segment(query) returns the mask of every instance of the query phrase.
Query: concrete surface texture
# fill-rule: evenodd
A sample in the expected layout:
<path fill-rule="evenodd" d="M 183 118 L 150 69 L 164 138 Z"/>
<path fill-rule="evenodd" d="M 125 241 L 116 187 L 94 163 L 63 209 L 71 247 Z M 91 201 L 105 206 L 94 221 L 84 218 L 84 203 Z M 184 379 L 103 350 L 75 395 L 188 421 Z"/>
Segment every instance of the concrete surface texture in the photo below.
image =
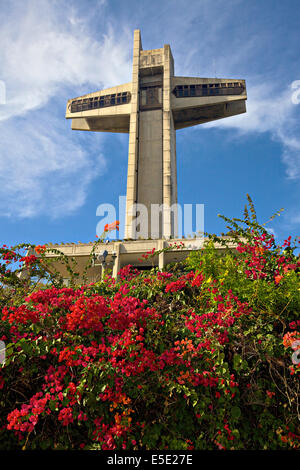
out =
<path fill-rule="evenodd" d="M 166 45 L 160 49 L 143 50 L 140 31 L 134 30 L 132 82 L 89 94 L 67 101 L 66 118 L 72 120 L 72 129 L 89 131 L 129 133 L 126 213 L 125 228 L 125 238 L 133 239 L 146 238 L 169 239 L 177 236 L 177 214 L 176 210 L 177 198 L 176 145 L 176 130 L 246 112 L 245 102 L 247 98 L 245 80 L 190 77 L 174 77 L 174 62 L 170 46 Z M 154 217 L 153 204 L 160 208 L 160 216 Z M 145 208 L 144 213 L 139 207 Z"/>
<path fill-rule="evenodd" d="M 100 243 L 94 250 L 94 256 L 95 262 L 87 270 L 86 274 L 89 282 L 97 282 L 101 280 L 104 274 L 109 273 L 116 278 L 120 269 L 125 266 L 130 265 L 141 270 L 149 270 L 157 266 L 162 271 L 169 263 L 180 263 L 194 250 L 198 251 L 202 249 L 207 239 L 203 238 L 178 239 L 166 240 L 161 239 L 151 240 L 113 241 Z M 67 243 L 59 245 L 48 244 L 47 248 L 54 251 L 47 253 L 47 258 L 52 259 L 53 266 L 61 274 L 68 286 L 70 276 L 65 264 L 57 259 L 57 255 L 56 250 L 58 250 L 71 260 L 74 259 L 76 263 L 74 270 L 80 274 L 78 282 L 84 281 L 82 275 L 90 261 L 94 243 L 82 243 Z M 227 242 L 228 246 L 233 249 L 236 245 L 234 240 L 229 237 L 223 237 Z M 106 252 L 105 263 L 99 261 L 99 257 L 104 252 Z M 215 248 L 221 251 L 225 249 L 223 245 L 219 244 L 215 244 Z M 144 255 L 155 250 L 154 256 L 144 257 Z M 33 250 L 29 254 L 36 254 Z"/>

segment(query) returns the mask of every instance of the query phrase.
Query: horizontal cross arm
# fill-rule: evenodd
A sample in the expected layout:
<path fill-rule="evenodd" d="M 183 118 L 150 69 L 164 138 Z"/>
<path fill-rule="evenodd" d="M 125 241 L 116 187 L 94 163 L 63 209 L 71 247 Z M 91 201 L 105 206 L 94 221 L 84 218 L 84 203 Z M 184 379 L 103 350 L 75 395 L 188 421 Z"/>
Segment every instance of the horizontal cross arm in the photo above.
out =
<path fill-rule="evenodd" d="M 245 100 L 247 99 L 245 80 L 239 79 L 226 79 L 210 78 L 188 77 L 172 77 L 172 84 L 171 103 L 174 121 L 175 129 L 187 127 L 246 112 Z"/>
<path fill-rule="evenodd" d="M 131 83 L 121 85 L 92 93 L 72 99 L 68 100 L 67 104 L 66 115 L 66 119 L 72 119 L 72 129 L 81 130 L 109 132 L 114 132 L 129 133 L 129 126 L 131 106 Z"/>

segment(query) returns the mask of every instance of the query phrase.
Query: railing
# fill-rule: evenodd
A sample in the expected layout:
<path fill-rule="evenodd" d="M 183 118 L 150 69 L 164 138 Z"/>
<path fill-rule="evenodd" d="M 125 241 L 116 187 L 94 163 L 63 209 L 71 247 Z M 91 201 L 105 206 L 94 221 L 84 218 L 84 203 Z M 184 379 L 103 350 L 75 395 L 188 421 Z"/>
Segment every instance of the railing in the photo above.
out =
<path fill-rule="evenodd" d="M 238 95 L 242 93 L 245 88 L 242 82 L 228 82 L 226 83 L 203 84 L 191 85 L 178 85 L 173 89 L 173 93 L 177 98 L 188 97 L 216 96 L 231 95 Z"/>
<path fill-rule="evenodd" d="M 131 96 L 130 92 L 123 92 L 119 93 L 101 96 L 97 96 L 89 98 L 80 99 L 74 100 L 70 103 L 68 108 L 71 113 L 80 112 L 95 109 L 103 108 L 105 107 L 116 106 L 129 103 L 131 99 Z"/>

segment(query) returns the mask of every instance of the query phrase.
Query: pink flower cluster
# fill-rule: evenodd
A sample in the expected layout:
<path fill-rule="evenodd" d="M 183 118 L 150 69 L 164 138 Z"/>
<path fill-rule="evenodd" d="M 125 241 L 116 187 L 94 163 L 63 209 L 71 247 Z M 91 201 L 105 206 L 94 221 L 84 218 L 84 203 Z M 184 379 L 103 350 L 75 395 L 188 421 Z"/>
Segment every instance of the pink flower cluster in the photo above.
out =
<path fill-rule="evenodd" d="M 269 276 L 270 268 L 270 261 L 272 257 L 272 264 L 276 263 L 273 268 L 273 281 L 278 285 L 283 278 L 285 273 L 292 270 L 296 270 L 300 265 L 300 260 L 296 263 L 291 263 L 292 259 L 288 254 L 283 254 L 272 252 L 272 248 L 275 244 L 273 235 L 268 237 L 265 233 L 260 236 L 253 236 L 253 244 L 249 243 L 245 244 L 241 243 L 236 248 L 238 252 L 244 255 L 244 261 L 247 266 L 245 273 L 249 278 L 256 279 L 265 279 Z M 283 244 L 281 248 L 290 247 L 291 241 L 291 236 Z"/>
<path fill-rule="evenodd" d="M 8 421 L 7 429 L 13 429 L 17 431 L 26 432 L 31 432 L 34 428 L 38 421 L 39 416 L 44 412 L 49 397 L 47 396 L 42 399 L 43 393 L 39 392 L 30 399 L 30 403 L 28 405 L 24 404 L 22 405 L 20 410 L 16 409 L 11 412 L 7 417 Z"/>

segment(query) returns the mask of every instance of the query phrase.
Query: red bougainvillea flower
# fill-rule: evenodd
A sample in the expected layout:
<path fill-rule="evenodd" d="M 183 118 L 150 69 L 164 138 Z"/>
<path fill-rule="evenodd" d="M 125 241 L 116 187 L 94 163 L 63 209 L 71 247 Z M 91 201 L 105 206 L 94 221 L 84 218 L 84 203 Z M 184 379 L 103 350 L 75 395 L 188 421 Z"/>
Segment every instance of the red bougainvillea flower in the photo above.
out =
<path fill-rule="evenodd" d="M 283 339 L 283 343 L 284 347 L 292 347 L 292 345 L 296 340 L 300 340 L 300 332 L 295 331 L 293 332 L 289 332 L 284 335 Z"/>
<path fill-rule="evenodd" d="M 106 304 L 106 300 L 101 296 L 95 295 L 91 298 L 87 298 L 83 296 L 79 298 L 71 307 L 66 317 L 67 322 L 66 326 L 70 331 L 74 331 L 79 328 L 87 330 L 87 333 L 93 331 L 102 331 L 103 329 L 102 318 L 108 316 L 110 311 Z"/>
<path fill-rule="evenodd" d="M 34 255 L 28 255 L 30 256 L 25 256 L 19 259 L 21 260 L 18 261 L 23 262 L 24 262 L 26 266 L 29 266 L 33 264 L 37 261 L 37 257 Z"/>
<path fill-rule="evenodd" d="M 44 245 L 37 245 L 35 248 L 35 252 L 38 254 L 43 254 L 45 252 L 46 248 L 46 246 Z"/>
<path fill-rule="evenodd" d="M 62 444 L 75 449 L 90 449 L 92 444 L 104 450 L 139 448 L 147 433 L 147 418 L 156 420 L 155 411 L 160 415 L 164 408 L 166 423 L 178 422 L 180 432 L 177 436 L 189 451 L 198 446 L 200 432 L 205 428 L 207 433 L 199 445 L 221 449 L 237 449 L 242 445 L 242 434 L 236 433 L 237 426 L 242 426 L 243 414 L 239 407 L 239 396 L 242 392 L 249 404 L 257 392 L 255 374 L 251 375 L 251 383 L 245 383 L 245 372 L 230 373 L 230 355 L 220 354 L 246 328 L 257 323 L 256 304 L 241 301 L 235 291 L 225 287 L 219 279 L 206 278 L 206 272 L 198 268 L 183 275 L 176 271 L 145 274 L 127 264 L 119 271 L 117 279 L 113 280 L 110 276 L 100 285 L 93 283 L 74 288 L 41 286 L 40 290 L 25 290 L 24 299 L 17 292 L 17 299 L 2 304 L 0 311 L 1 340 L 11 344 L 7 350 L 11 363 L 0 369 L 0 395 L 11 393 L 13 383 L 11 371 L 16 374 L 15 380 L 26 384 L 19 406 L 11 400 L 0 425 L 1 443 L 5 432 L 11 441 L 15 436 L 23 447 L 33 448 L 34 440 L 38 441 L 39 435 L 50 436 L 49 447 L 56 448 Z M 287 290 L 294 278 L 284 274 L 289 271 L 298 269 L 299 264 L 287 249 L 287 254 L 272 254 L 270 242 L 263 237 L 258 238 L 251 244 L 239 246 L 239 265 L 247 268 L 244 274 L 252 279 L 264 279 L 274 287 L 276 277 L 285 281 Z M 296 425 L 282 437 L 286 423 L 292 421 L 290 417 L 281 421 L 276 403 L 277 395 L 270 380 L 262 389 L 271 414 L 273 408 L 276 421 L 270 420 L 270 426 L 276 440 L 280 437 L 287 447 L 299 446 Z M 278 341 L 291 350 L 286 352 L 287 357 L 299 349 L 300 322 L 292 307 L 284 321 L 292 330 L 284 335 L 277 332 Z M 18 260 L 20 255 L 5 247 L 2 258 L 6 261 Z M 180 418 L 188 409 L 192 416 L 186 429 Z M 294 363 L 288 368 L 295 381 L 300 365 Z M 182 413 L 176 413 L 172 404 L 178 394 Z M 142 255 L 141 260 L 158 255 L 154 248 Z M 266 428 L 259 424 L 255 439 L 262 438 Z M 105 233 L 118 228 L 119 222 L 105 225 Z M 202 402 L 190 405 L 191 395 L 201 397 Z M 34 252 L 37 256 L 43 253 L 44 246 L 38 245 Z M 176 436 L 165 442 L 165 449 L 169 448 Z M 40 258 L 27 258 L 27 263 L 32 263 Z M 147 400 L 149 393 L 153 392 L 154 401 Z M 194 442 L 186 438 L 192 436 L 198 439 Z M 257 341 L 255 332 L 250 340 Z"/>
<path fill-rule="evenodd" d="M 274 279 L 276 284 L 280 284 L 279 283 L 283 277 L 282 275 L 276 275 Z"/>
<path fill-rule="evenodd" d="M 116 221 L 110 224 L 106 224 L 104 228 L 104 232 L 109 232 L 114 230 L 118 230 L 119 232 L 119 225 L 120 223 L 117 219 Z"/>

